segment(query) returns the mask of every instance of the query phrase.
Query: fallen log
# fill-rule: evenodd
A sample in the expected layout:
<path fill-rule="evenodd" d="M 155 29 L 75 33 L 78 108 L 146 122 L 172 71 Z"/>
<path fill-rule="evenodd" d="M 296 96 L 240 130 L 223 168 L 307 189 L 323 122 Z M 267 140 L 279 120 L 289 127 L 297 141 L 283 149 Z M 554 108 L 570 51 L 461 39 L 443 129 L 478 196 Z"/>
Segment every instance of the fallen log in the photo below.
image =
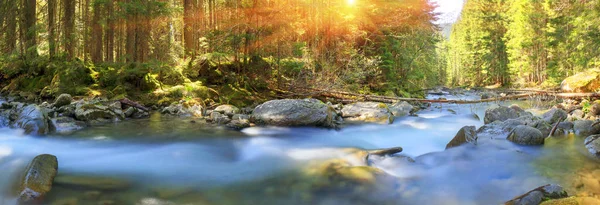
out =
<path fill-rule="evenodd" d="M 149 109 L 138 103 L 130 100 L 128 98 L 124 98 L 119 100 L 118 101 L 122 104 L 123 104 L 140 109 L 147 112 L 149 111 Z"/>
<path fill-rule="evenodd" d="M 343 102 L 347 102 L 370 101 L 386 103 L 393 103 L 401 101 L 429 103 L 440 103 L 463 104 L 470 104 L 501 101 L 522 99 L 523 98 L 528 98 L 536 96 L 562 98 L 600 98 L 600 93 L 558 93 L 551 91 L 534 91 L 521 94 L 510 95 L 493 98 L 474 100 L 458 100 L 436 99 L 408 98 L 373 95 L 353 93 L 341 91 L 317 89 L 315 88 L 300 88 L 301 91 L 312 93 L 311 97 L 325 97 L 337 99 Z"/>

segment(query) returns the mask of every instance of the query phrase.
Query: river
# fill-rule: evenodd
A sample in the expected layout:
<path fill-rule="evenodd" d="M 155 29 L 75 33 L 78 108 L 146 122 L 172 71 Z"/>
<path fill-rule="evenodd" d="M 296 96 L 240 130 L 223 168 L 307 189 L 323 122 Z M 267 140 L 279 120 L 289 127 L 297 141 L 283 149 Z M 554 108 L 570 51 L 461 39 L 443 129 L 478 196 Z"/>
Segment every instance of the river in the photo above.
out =
<path fill-rule="evenodd" d="M 58 135 L 41 138 L 24 136 L 20 130 L 0 128 L 0 180 L 1 205 L 14 203 L 9 194 L 13 183 L 21 171 L 34 156 L 45 153 L 57 156 L 59 163 L 59 175 L 71 175 L 115 178 L 127 182 L 128 186 L 117 190 L 100 190 L 99 196 L 90 197 L 95 189 L 55 186 L 46 198 L 47 204 L 100 204 L 152 204 L 375 204 L 499 204 L 539 186 L 551 183 L 560 183 L 571 193 L 592 195 L 600 192 L 599 188 L 580 185 L 582 178 L 594 178 L 599 164 L 588 156 L 581 138 L 572 134 L 547 139 L 545 146 L 519 146 L 504 140 L 502 135 L 480 137 L 477 145 L 465 145 L 444 151 L 446 145 L 463 125 L 481 127 L 485 110 L 497 103 L 487 103 L 468 105 L 443 105 L 433 103 L 431 108 L 420 111 L 417 116 L 398 117 L 392 125 L 355 125 L 336 130 L 316 128 L 251 127 L 240 132 L 183 119 L 154 114 L 148 119 L 132 120 L 85 129 L 70 135 Z M 396 158 L 387 158 L 372 163 L 398 181 L 392 186 L 351 196 L 343 193 L 305 190 L 297 181 L 290 180 L 313 161 L 344 157 L 346 148 L 371 149 L 398 147 L 405 149 L 402 153 L 415 159 L 415 164 Z M 506 105 L 515 103 L 537 114 L 548 108 L 535 101 L 501 102 Z M 447 98 L 476 99 L 474 95 L 442 96 Z"/>

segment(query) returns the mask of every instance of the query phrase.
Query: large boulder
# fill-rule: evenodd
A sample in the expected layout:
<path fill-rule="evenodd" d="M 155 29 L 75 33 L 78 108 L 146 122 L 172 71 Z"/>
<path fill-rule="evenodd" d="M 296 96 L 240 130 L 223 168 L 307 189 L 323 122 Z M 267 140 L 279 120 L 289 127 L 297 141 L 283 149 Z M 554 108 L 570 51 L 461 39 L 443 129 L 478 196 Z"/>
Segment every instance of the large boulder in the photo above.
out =
<path fill-rule="evenodd" d="M 568 113 L 565 111 L 561 109 L 556 108 L 552 108 L 552 109 L 543 114 L 542 116 L 544 120 L 551 124 L 554 124 L 562 121 L 568 117 Z"/>
<path fill-rule="evenodd" d="M 401 117 L 409 115 L 413 109 L 413 106 L 407 102 L 403 101 L 401 102 L 397 102 L 392 104 L 388 106 L 389 111 L 391 112 L 394 117 Z"/>
<path fill-rule="evenodd" d="M 584 72 L 579 73 L 573 76 L 566 78 L 561 84 L 561 90 L 567 92 L 597 92 L 600 87 L 600 69 L 591 69 Z"/>
<path fill-rule="evenodd" d="M 53 104 L 53 107 L 59 108 L 60 107 L 71 104 L 72 100 L 73 100 L 72 96 L 69 94 L 60 94 L 55 100 Z"/>
<path fill-rule="evenodd" d="M 175 103 L 166 107 L 161 110 L 161 113 L 171 115 L 182 117 L 202 117 L 204 112 L 204 108 L 200 105 L 199 104 L 179 103 Z"/>
<path fill-rule="evenodd" d="M 232 105 L 221 105 L 217 107 L 212 111 L 215 112 L 216 112 L 227 115 L 229 117 L 233 117 L 233 115 L 238 114 L 240 114 L 240 109 Z"/>
<path fill-rule="evenodd" d="M 509 201 L 504 204 L 507 205 L 538 205 L 544 201 L 554 199 L 558 199 L 568 197 L 567 193 L 561 186 L 554 184 L 549 184 L 537 188 L 530 191 Z"/>
<path fill-rule="evenodd" d="M 387 105 L 383 103 L 371 102 L 359 102 L 351 104 L 346 105 L 341 109 L 342 116 L 346 121 L 351 122 L 381 123 L 382 124 L 390 124 L 393 122 L 394 118 L 393 114 L 389 110 Z"/>
<path fill-rule="evenodd" d="M 600 125 L 591 126 L 594 124 L 594 121 L 588 120 L 576 120 L 578 121 L 573 121 L 573 129 L 575 133 L 576 134 L 582 136 L 587 136 L 596 134 L 600 134 Z"/>
<path fill-rule="evenodd" d="M 316 99 L 284 99 L 280 100 L 274 100 L 268 101 L 256 107 L 253 112 L 251 119 L 255 123 L 261 125 L 288 126 L 313 126 L 336 127 L 334 121 L 337 114 L 333 108 L 326 104 Z"/>
<path fill-rule="evenodd" d="M 34 104 L 26 106 L 19 110 L 14 110 L 16 111 L 13 116 L 14 120 L 13 127 L 21 128 L 25 130 L 25 134 L 45 135 L 53 131 L 53 128 L 50 121 L 48 116 L 45 110 L 39 106 Z"/>
<path fill-rule="evenodd" d="M 584 142 L 585 146 L 588 150 L 590 153 L 599 158 L 600 158 L 600 140 L 598 140 L 600 137 L 600 135 L 591 135 L 586 138 Z"/>
<path fill-rule="evenodd" d="M 600 199 L 599 199 L 592 197 L 567 197 L 569 198 L 555 199 L 554 199 L 542 202 L 540 205 L 591 205 L 600 204 Z"/>
<path fill-rule="evenodd" d="M 36 156 L 29 164 L 22 175 L 18 188 L 17 193 L 20 204 L 29 204 L 38 201 L 42 198 L 51 190 L 54 179 L 57 173 L 58 167 L 58 162 L 56 157 L 52 155 L 46 154 L 41 154 L 43 155 Z"/>
<path fill-rule="evenodd" d="M 106 105 L 98 103 L 80 103 L 76 105 L 75 114 L 75 118 L 78 120 L 87 122 L 98 121 L 107 121 L 122 120 L 126 117 L 119 105 L 113 104 Z"/>
<path fill-rule="evenodd" d="M 459 146 L 463 144 L 468 143 L 476 144 L 477 142 L 477 138 L 476 127 L 474 126 L 466 126 L 462 128 L 461 128 L 453 139 L 446 145 L 446 149 Z"/>
<path fill-rule="evenodd" d="M 86 127 L 86 123 L 82 121 L 78 121 L 73 118 L 69 117 L 55 117 L 57 118 L 52 118 L 51 121 L 55 129 L 56 133 L 61 134 L 71 134 L 76 131 L 80 130 Z"/>
<path fill-rule="evenodd" d="M 515 119 L 520 117 L 519 113 L 515 109 L 504 106 L 500 106 L 500 107 L 489 109 L 486 110 L 484 119 L 484 123 L 487 124 L 491 123 L 495 121 L 505 121 L 509 119 Z"/>
<path fill-rule="evenodd" d="M 535 128 L 528 126 L 522 125 L 518 125 L 520 126 L 515 127 L 513 131 L 509 134 L 507 138 L 508 140 L 518 144 L 525 145 L 540 145 L 544 144 L 545 137 L 541 132 L 541 131 Z"/>

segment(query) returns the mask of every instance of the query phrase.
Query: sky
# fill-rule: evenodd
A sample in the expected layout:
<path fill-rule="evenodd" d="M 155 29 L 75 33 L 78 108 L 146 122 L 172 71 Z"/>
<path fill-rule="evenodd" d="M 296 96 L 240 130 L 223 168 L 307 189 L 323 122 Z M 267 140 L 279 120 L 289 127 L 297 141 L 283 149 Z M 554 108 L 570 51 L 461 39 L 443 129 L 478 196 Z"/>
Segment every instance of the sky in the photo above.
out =
<path fill-rule="evenodd" d="M 441 18 L 436 23 L 440 24 L 447 23 L 454 23 L 457 19 L 459 16 L 462 9 L 463 1 L 465 0 L 430 0 L 431 2 L 435 2 L 440 6 L 434 11 L 441 13 L 439 17 Z"/>

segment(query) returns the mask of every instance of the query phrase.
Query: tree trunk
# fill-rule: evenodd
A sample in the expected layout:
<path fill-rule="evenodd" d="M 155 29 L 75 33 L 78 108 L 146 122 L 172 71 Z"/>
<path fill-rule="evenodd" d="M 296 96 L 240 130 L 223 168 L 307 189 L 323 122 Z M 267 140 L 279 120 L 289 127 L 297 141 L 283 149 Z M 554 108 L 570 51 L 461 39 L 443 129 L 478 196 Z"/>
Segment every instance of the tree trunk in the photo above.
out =
<path fill-rule="evenodd" d="M 184 35 L 185 57 L 192 57 L 196 55 L 197 49 L 196 44 L 197 46 L 197 35 L 195 34 L 197 29 L 196 23 L 197 21 L 196 16 L 197 18 L 197 0 L 184 0 L 184 29 L 183 33 Z"/>
<path fill-rule="evenodd" d="M 134 15 L 127 15 L 128 19 L 126 27 L 126 44 L 125 48 L 126 62 L 135 62 L 136 58 L 136 49 L 135 45 L 136 41 L 136 24 L 138 23 L 136 14 L 132 14 Z M 129 0 L 125 2 L 129 3 L 131 1 Z"/>
<path fill-rule="evenodd" d="M 94 3 L 93 6 L 92 29 L 92 38 L 90 43 L 92 44 L 92 49 L 90 53 L 92 62 L 97 63 L 98 63 L 102 62 L 103 58 L 102 53 L 103 55 L 103 30 L 101 25 L 101 21 L 102 21 L 101 15 L 104 15 L 102 11 L 103 11 L 102 6 L 103 8 L 103 5 L 99 3 Z"/>
<path fill-rule="evenodd" d="M 57 6 L 56 4 L 56 0 L 48 0 L 47 6 L 48 12 L 48 35 L 49 53 L 49 57 L 50 59 L 54 58 L 56 51 L 55 29 L 55 22 L 56 10 Z"/>
<path fill-rule="evenodd" d="M 16 47 L 17 37 L 17 32 L 16 30 L 17 26 L 17 22 L 14 18 L 12 19 L 8 17 L 12 16 L 16 16 L 17 14 L 16 9 L 17 11 L 17 0 L 6 0 L 5 5 L 6 11 L 5 15 L 6 23 L 6 30 L 4 34 L 5 47 L 4 52 L 7 53 L 12 52 L 14 51 Z"/>
<path fill-rule="evenodd" d="M 64 10 L 62 19 L 63 23 L 64 49 L 68 60 L 72 60 L 75 56 L 75 40 L 74 23 L 75 17 L 74 19 L 75 7 L 75 1 L 71 0 L 63 0 L 63 10 Z M 34 0 L 25 0 L 28 1 L 36 1 Z"/>
<path fill-rule="evenodd" d="M 37 56 L 37 44 L 36 39 L 37 35 L 37 31 L 35 26 L 37 21 L 36 10 L 36 4 L 37 4 L 36 0 L 23 0 L 23 22 L 21 30 L 23 33 L 21 34 L 23 39 L 27 57 L 33 57 Z"/>
<path fill-rule="evenodd" d="M 114 14 L 114 4 L 113 0 L 109 0 L 111 1 L 108 1 L 106 7 L 108 15 L 107 16 L 107 29 L 105 33 L 106 44 L 105 49 L 106 53 L 105 54 L 106 61 L 110 62 L 114 62 L 114 36 L 115 31 Z"/>

